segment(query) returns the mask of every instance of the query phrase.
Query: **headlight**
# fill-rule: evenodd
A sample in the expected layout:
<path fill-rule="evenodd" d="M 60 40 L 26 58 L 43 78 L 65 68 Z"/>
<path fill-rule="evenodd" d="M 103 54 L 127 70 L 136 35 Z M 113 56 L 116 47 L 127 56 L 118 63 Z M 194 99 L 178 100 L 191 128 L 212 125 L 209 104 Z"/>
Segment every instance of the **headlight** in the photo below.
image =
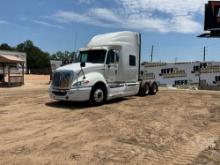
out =
<path fill-rule="evenodd" d="M 79 87 L 87 85 L 89 82 L 88 80 L 83 80 L 85 81 L 79 81 L 73 84 L 72 87 Z"/>

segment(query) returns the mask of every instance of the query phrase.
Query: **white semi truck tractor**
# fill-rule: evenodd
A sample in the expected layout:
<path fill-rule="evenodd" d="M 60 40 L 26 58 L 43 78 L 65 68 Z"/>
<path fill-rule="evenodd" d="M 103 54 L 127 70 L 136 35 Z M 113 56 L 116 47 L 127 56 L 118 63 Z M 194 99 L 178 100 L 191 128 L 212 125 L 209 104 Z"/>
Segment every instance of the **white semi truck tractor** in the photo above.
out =
<path fill-rule="evenodd" d="M 59 68 L 54 71 L 52 80 L 49 89 L 49 94 L 52 99 L 63 101 L 89 101 L 95 105 L 100 105 L 111 99 L 136 95 L 143 96 L 150 94 L 155 95 L 158 90 L 158 84 L 154 81 L 149 81 L 145 80 L 143 74 L 144 70 L 141 71 L 141 66 L 140 62 L 141 54 L 141 34 L 134 32 L 125 31 L 123 32 L 119 32 L 103 34 L 93 37 L 86 47 L 79 50 L 79 62 L 64 66 Z"/>

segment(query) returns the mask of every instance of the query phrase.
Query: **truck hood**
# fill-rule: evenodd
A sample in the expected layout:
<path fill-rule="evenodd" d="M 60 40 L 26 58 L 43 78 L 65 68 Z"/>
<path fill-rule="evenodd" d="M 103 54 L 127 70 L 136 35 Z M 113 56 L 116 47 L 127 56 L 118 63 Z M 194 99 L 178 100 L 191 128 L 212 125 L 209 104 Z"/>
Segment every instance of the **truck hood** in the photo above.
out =
<path fill-rule="evenodd" d="M 59 68 L 55 71 L 68 71 L 66 70 L 70 71 L 74 71 L 75 73 L 79 73 L 81 70 L 80 63 L 73 63 L 75 64 L 70 64 Z M 86 65 L 87 66 L 83 67 L 83 71 L 86 72 L 98 70 L 100 70 L 104 68 L 104 64 L 98 64 L 90 63 L 86 63 Z"/>

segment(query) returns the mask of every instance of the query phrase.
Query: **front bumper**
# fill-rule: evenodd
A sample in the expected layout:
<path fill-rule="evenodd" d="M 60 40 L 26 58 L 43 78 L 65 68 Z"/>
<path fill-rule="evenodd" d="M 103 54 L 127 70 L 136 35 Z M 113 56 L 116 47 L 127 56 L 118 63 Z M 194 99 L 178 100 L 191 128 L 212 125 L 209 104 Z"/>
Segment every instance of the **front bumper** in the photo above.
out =
<path fill-rule="evenodd" d="M 49 87 L 49 92 L 50 98 L 55 99 L 53 100 L 68 101 L 89 101 L 90 97 L 90 95 L 92 87 L 82 87 L 84 88 L 80 88 L 65 90 L 61 90 L 50 88 Z"/>

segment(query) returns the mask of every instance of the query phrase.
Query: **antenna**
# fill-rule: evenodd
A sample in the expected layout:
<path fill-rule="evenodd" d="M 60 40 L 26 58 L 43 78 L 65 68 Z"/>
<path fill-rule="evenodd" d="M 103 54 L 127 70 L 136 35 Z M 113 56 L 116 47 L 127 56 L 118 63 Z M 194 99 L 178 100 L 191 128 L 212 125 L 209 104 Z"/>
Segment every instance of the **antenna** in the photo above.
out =
<path fill-rule="evenodd" d="M 153 57 L 154 49 L 154 45 L 152 45 L 151 52 L 151 62 L 153 62 Z"/>

